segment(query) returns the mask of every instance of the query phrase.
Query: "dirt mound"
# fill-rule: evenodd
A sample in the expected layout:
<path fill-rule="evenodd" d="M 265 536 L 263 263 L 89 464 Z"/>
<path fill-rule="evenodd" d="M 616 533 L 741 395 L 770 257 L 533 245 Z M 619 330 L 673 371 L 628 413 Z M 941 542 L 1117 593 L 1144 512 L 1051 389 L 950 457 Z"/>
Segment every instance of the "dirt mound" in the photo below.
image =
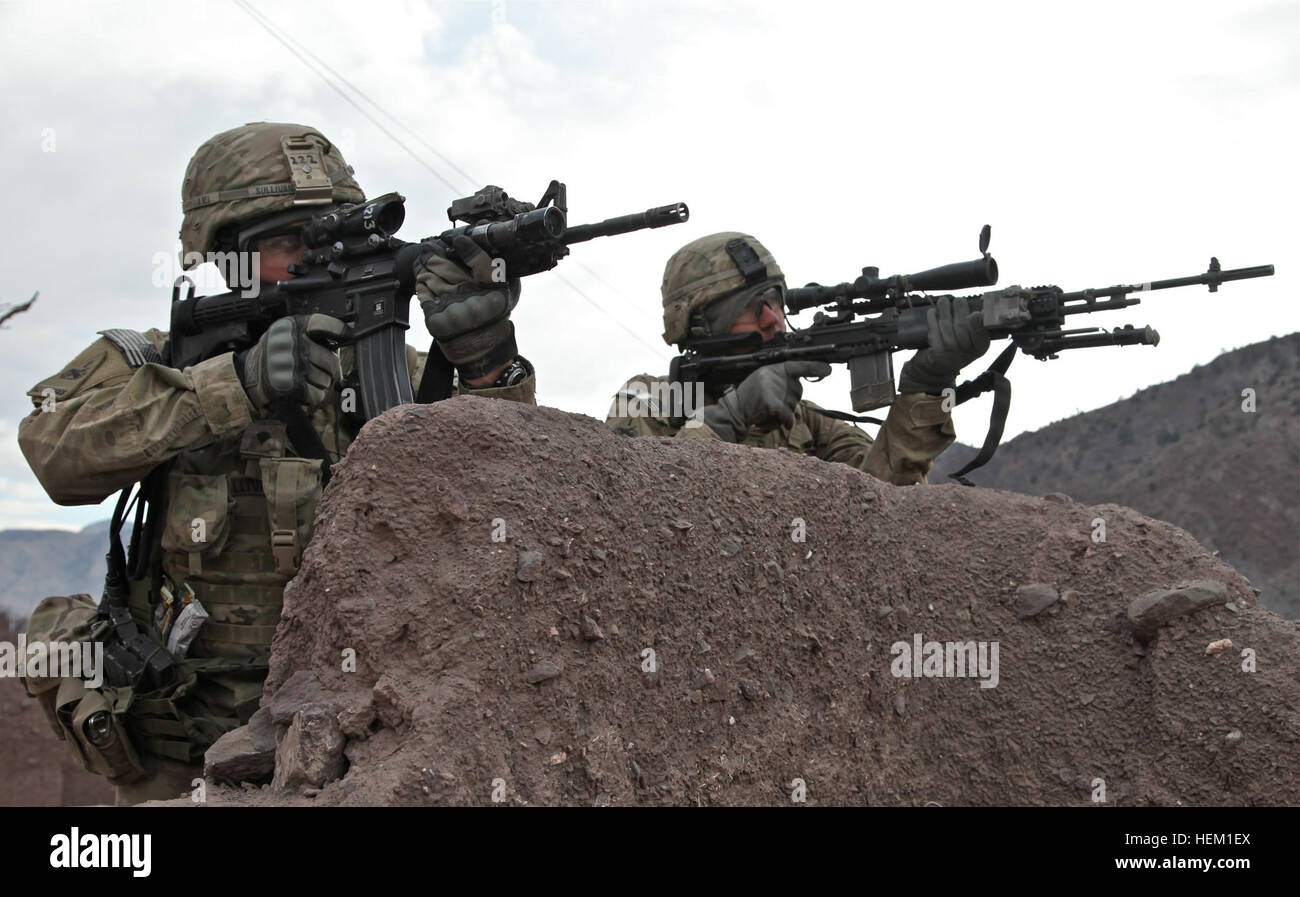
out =
<path fill-rule="evenodd" d="M 1039 495 L 1059 490 L 1087 503 L 1116 502 L 1186 529 L 1211 551 L 1217 550 L 1260 591 L 1260 605 L 1291 619 L 1300 619 L 1300 490 L 1300 333 L 1230 351 L 1174 380 L 1141 391 L 1127 399 L 1019 436 L 1000 447 L 990 464 L 970 475 L 981 486 Z M 973 458 L 977 449 L 957 444 L 939 457 L 929 479 L 938 482 Z"/>
<path fill-rule="evenodd" d="M 397 408 L 369 424 L 337 471 L 319 509 L 316 535 L 287 594 L 264 699 L 279 727 L 281 757 L 346 748 L 346 773 L 321 789 L 305 784 L 334 757 L 277 769 L 278 789 L 209 787 L 209 802 L 351 804 L 790 804 L 1091 804 L 1300 804 L 1300 629 L 1257 606 L 1248 584 L 1182 530 L 1115 505 L 1096 506 L 951 485 L 898 489 L 838 463 L 710 441 L 617 437 L 593 419 L 548 409 L 462 396 L 436 405 Z M 1209 584 L 1145 601 L 1140 621 L 1128 617 L 1135 598 L 1194 580 Z M 935 677 L 931 642 L 976 643 L 944 652 Z"/>
<path fill-rule="evenodd" d="M 21 682 L 14 678 L 0 677 L 0 806 L 79 806 L 114 803 L 114 789 L 101 777 L 86 772 L 73 761 L 70 747 L 56 738 L 37 703 L 27 697 Z M 16 632 L 7 615 L 0 611 L 0 642 L 16 643 Z"/>

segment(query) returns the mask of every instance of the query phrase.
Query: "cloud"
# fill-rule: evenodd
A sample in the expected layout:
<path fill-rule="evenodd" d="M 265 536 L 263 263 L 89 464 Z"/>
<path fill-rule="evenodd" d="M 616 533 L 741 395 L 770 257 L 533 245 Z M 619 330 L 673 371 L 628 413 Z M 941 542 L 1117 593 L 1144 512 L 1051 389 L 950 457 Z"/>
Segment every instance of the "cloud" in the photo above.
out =
<path fill-rule="evenodd" d="M 1296 95 L 1295 3 L 1096 3 L 1077 8 L 1033 3 L 841 4 L 493 3 L 355 5 L 341 2 L 260 4 L 256 7 L 469 175 L 466 179 L 406 131 L 373 113 L 417 155 L 417 162 L 232 3 L 140 3 L 125 7 L 0 6 L 0 73 L 11 86 L 0 152 L 15 177 L 2 227 L 7 249 L 0 301 L 43 292 L 37 306 L 0 335 L 0 418 L 26 414 L 25 388 L 65 364 L 104 327 L 166 327 L 169 290 L 152 284 L 157 252 L 175 252 L 181 174 L 193 150 L 210 135 L 248 120 L 287 120 L 315 124 L 341 143 L 370 195 L 398 189 L 408 197 L 408 238 L 439 232 L 453 193 L 425 164 L 467 192 L 489 181 L 531 200 L 555 177 L 568 182 L 572 221 L 594 220 L 683 199 L 693 208 L 687 225 L 580 245 L 558 270 L 600 308 L 550 274 L 531 278 L 515 316 L 521 350 L 538 367 L 540 400 L 603 418 L 612 391 L 632 373 L 666 371 L 658 288 L 666 258 L 683 243 L 714 230 L 753 232 L 774 250 L 793 284 L 847 280 L 866 264 L 897 274 L 972 257 L 979 226 L 990 221 L 1004 283 L 1058 283 L 1068 289 L 1200 272 L 1214 253 L 1227 267 L 1277 262 L 1272 280 L 1150 295 L 1137 309 L 1097 316 L 1097 325 L 1151 324 L 1162 332 L 1162 345 L 1070 353 L 1044 368 L 1018 360 L 1008 437 L 1081 408 L 1097 407 L 1210 360 L 1218 351 L 1300 329 L 1296 276 L 1285 263 L 1297 242 Z M 826 406 L 847 408 L 847 373 L 840 371 L 805 394 Z M 977 404 L 956 413 L 961 438 L 981 437 L 988 408 Z M 0 453 L 0 473 L 18 483 L 25 472 L 22 459 Z M 56 134 L 56 151 L 41 152 L 45 129 Z M 409 341 L 429 343 L 417 322 Z"/>

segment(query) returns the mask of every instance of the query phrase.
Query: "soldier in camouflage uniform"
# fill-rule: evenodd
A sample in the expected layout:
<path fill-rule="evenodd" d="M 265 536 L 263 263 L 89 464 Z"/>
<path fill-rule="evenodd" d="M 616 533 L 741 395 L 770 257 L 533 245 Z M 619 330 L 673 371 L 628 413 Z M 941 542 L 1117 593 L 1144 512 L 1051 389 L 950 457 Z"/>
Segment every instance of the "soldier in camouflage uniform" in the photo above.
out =
<path fill-rule="evenodd" d="M 280 318 L 248 351 L 221 354 L 179 371 L 162 363 L 167 332 L 109 330 L 56 374 L 36 384 L 28 393 L 36 408 L 19 426 L 20 449 L 52 500 L 61 505 L 92 504 L 155 473 L 155 526 L 143 578 L 132 582 L 128 607 L 135 622 L 155 636 L 160 596 L 198 601 L 208 614 L 182 663 L 180 684 L 163 693 L 133 694 L 130 689 L 87 689 L 80 680 L 27 676 L 26 686 L 83 765 L 118 785 L 118 804 L 178 796 L 202 775 L 202 753 L 219 735 L 245 723 L 258 706 L 285 585 L 297 572 L 322 486 L 322 461 L 290 442 L 283 422 L 273 419 L 268 391 L 289 392 L 308 415 L 329 460 L 342 458 L 355 434 L 341 408 L 339 384 L 351 365 L 350 352 L 334 353 L 317 340 L 340 333 L 343 323 L 323 315 Z M 293 124 L 255 123 L 220 134 L 203 144 L 188 165 L 183 185 L 182 259 L 187 270 L 212 251 L 259 253 L 262 282 L 292 277 L 287 266 L 302 259 L 299 231 L 306 218 L 365 197 L 339 151 L 315 129 Z M 430 331 L 457 372 L 457 392 L 534 403 L 535 381 L 530 363 L 517 356 L 509 314 L 519 296 L 518 281 L 492 284 L 484 257 L 464 261 L 478 276 L 446 258 L 432 257 L 417 274 L 417 289 Z M 28 639 L 77 641 L 89 638 L 96 604 L 86 595 L 47 599 L 33 615 Z M 408 370 L 418 387 L 425 355 L 407 347 Z"/>
<path fill-rule="evenodd" d="M 641 375 L 628 380 L 616 395 L 606 422 L 620 434 L 712 438 L 770 448 L 780 447 L 853 466 L 897 486 L 924 482 L 933 462 L 956 438 L 950 413 L 944 409 L 943 389 L 953 386 L 958 371 L 987 351 L 989 340 L 979 315 L 971 315 L 964 300 L 942 300 L 929 315 L 929 346 L 904 365 L 900 375 L 899 392 L 875 440 L 853 425 L 819 414 L 814 403 L 802 401 L 802 377 L 829 376 L 832 368 L 823 362 L 789 362 L 762 367 L 724 395 L 706 395 L 696 418 L 677 428 L 669 418 L 662 399 L 669 395 L 666 378 Z M 661 288 L 664 308 L 665 342 L 685 348 L 696 338 L 758 330 L 765 341 L 784 330 L 784 275 L 771 254 L 754 237 L 732 231 L 705 236 L 686 245 L 668 260 Z"/>

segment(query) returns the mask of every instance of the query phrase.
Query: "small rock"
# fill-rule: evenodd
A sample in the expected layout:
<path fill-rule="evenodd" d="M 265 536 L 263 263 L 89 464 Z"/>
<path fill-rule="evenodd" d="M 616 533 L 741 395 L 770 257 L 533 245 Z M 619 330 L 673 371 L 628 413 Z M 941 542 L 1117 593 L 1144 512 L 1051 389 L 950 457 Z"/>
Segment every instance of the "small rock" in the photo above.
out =
<path fill-rule="evenodd" d="M 338 719 L 340 728 L 344 735 L 350 738 L 364 739 L 370 734 L 369 727 L 376 718 L 375 709 L 372 696 L 367 696 L 367 700 L 363 703 L 343 709 L 338 712 Z"/>
<path fill-rule="evenodd" d="M 1233 642 L 1229 638 L 1225 638 L 1210 642 L 1205 649 L 1205 655 L 1217 655 L 1229 648 L 1233 648 Z"/>
<path fill-rule="evenodd" d="M 900 691 L 893 699 L 893 710 L 900 716 L 904 714 L 906 703 L 904 694 Z"/>
<path fill-rule="evenodd" d="M 277 725 L 288 726 L 297 710 L 310 703 L 329 703 L 319 680 L 313 672 L 305 670 L 298 670 L 291 675 L 270 700 L 267 704 L 273 722 Z"/>
<path fill-rule="evenodd" d="M 272 786 L 274 790 L 283 792 L 306 786 L 319 788 L 341 777 L 345 769 L 344 748 L 346 741 L 340 729 L 335 712 L 328 706 L 321 704 L 310 704 L 295 713 L 291 724 L 276 753 L 275 770 Z"/>
<path fill-rule="evenodd" d="M 1056 589 L 1050 585 L 1041 583 L 1025 584 L 1017 588 L 1015 603 L 1015 611 L 1018 619 L 1026 619 L 1034 617 L 1058 601 L 1060 597 Z"/>
<path fill-rule="evenodd" d="M 274 727 L 269 709 L 261 706 L 251 717 L 249 723 L 224 734 L 208 749 L 204 757 L 204 778 L 231 784 L 244 783 L 259 784 L 270 781 L 274 773 L 276 748 Z"/>
<path fill-rule="evenodd" d="M 1043 496 L 1044 500 L 1051 502 L 1063 504 L 1074 504 L 1073 499 L 1069 496 L 1060 492 L 1053 492 Z"/>
<path fill-rule="evenodd" d="M 562 671 L 562 667 L 557 661 L 549 659 L 543 659 L 530 668 L 525 674 L 524 679 L 531 684 L 537 684 L 558 677 Z"/>
<path fill-rule="evenodd" d="M 761 684 L 755 679 L 739 679 L 739 687 L 742 695 L 746 700 L 753 701 L 758 701 L 762 699 L 763 691 Z"/>
<path fill-rule="evenodd" d="M 1136 636 L 1142 641 L 1150 641 L 1162 626 L 1177 618 L 1191 614 L 1207 606 L 1227 604 L 1228 592 L 1226 586 L 1220 581 L 1198 580 L 1166 590 L 1152 590 L 1133 600 L 1128 609 L 1127 614 Z"/>
<path fill-rule="evenodd" d="M 561 751 L 552 755 L 549 759 L 549 765 L 556 766 L 564 763 L 567 758 L 567 752 Z"/>
<path fill-rule="evenodd" d="M 540 568 L 545 557 L 541 551 L 522 551 L 519 555 L 516 576 L 518 581 L 527 583 L 536 581 L 542 572 Z"/>
<path fill-rule="evenodd" d="M 414 697 L 393 677 L 388 674 L 383 674 L 371 689 L 376 714 L 386 727 L 396 729 L 412 717 L 414 708 Z"/>
<path fill-rule="evenodd" d="M 590 642 L 604 639 L 604 634 L 601 628 L 594 619 L 588 616 L 584 615 L 581 620 L 580 627 L 580 634 L 583 639 Z"/>
<path fill-rule="evenodd" d="M 1225 742 L 1230 746 L 1235 746 L 1242 741 L 1244 735 L 1240 730 L 1234 729 L 1225 735 Z"/>
<path fill-rule="evenodd" d="M 722 553 L 727 556 L 733 556 L 741 550 L 742 544 L 738 539 L 732 536 L 728 536 L 721 542 L 719 547 Z"/>

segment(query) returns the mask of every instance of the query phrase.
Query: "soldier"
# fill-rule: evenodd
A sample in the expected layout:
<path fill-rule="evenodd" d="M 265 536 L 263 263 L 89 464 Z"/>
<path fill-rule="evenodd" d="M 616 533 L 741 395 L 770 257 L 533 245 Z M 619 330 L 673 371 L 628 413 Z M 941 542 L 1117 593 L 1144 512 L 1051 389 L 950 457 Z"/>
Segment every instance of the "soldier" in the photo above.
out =
<path fill-rule="evenodd" d="M 878 478 L 901 486 L 924 482 L 934 459 L 956 439 L 950 413 L 943 408 L 942 390 L 953 386 L 959 370 L 986 352 L 990 341 L 978 314 L 970 314 L 963 299 L 942 301 L 929 314 L 929 348 L 919 351 L 900 371 L 899 392 L 875 440 L 853 425 L 819 414 L 815 404 L 802 400 L 802 377 L 829 376 L 830 365 L 820 362 L 789 362 L 762 367 L 723 395 L 706 395 L 697 417 L 678 429 L 668 420 L 661 399 L 668 394 L 666 379 L 643 375 L 628 380 L 616 395 L 606 422 L 620 434 L 714 438 L 768 448 L 781 447 L 854 466 Z M 757 330 L 765 342 L 786 329 L 784 313 L 785 281 L 780 267 L 762 244 L 750 235 L 728 232 L 705 236 L 684 246 L 668 260 L 661 288 L 664 308 L 665 342 L 684 348 L 697 338 Z"/>
<path fill-rule="evenodd" d="M 35 409 L 19 426 L 20 449 L 52 500 L 63 505 L 91 504 L 144 480 L 151 500 L 151 543 L 136 550 L 128 606 L 137 625 L 159 641 L 168 612 L 196 602 L 207 614 L 177 670 L 176 684 L 144 695 L 121 688 L 88 689 L 80 680 L 27 677 L 28 692 L 39 700 L 58 736 L 70 742 L 80 763 L 116 784 L 118 804 L 178 796 L 202 775 L 202 754 L 219 735 L 245 723 L 258 706 L 285 586 L 297 571 L 322 487 L 322 458 L 291 440 L 282 421 L 273 419 L 267 385 L 291 389 L 329 460 L 342 458 L 356 433 L 341 405 L 338 385 L 352 363 L 351 352 L 334 353 L 319 340 L 341 333 L 342 322 L 320 314 L 277 319 L 256 344 L 239 353 L 226 352 L 179 371 L 163 363 L 167 333 L 108 330 L 62 370 L 29 390 Z M 341 204 L 365 199 L 338 149 L 312 127 L 257 122 L 219 134 L 201 146 L 188 165 L 183 184 L 182 265 L 188 270 L 215 251 L 244 262 L 256 257 L 263 283 L 287 278 L 305 250 L 298 233 L 305 219 Z M 516 354 L 510 311 L 519 298 L 518 280 L 503 284 L 480 280 L 454 262 L 434 256 L 417 273 L 417 290 L 430 332 L 457 373 L 457 391 L 534 404 L 535 381 L 531 365 Z M 86 595 L 46 599 L 33 615 L 28 639 L 73 640 L 89 638 L 96 604 Z M 425 356 L 407 347 L 408 368 L 417 387 Z M 234 264 L 223 271 L 231 289 Z"/>

